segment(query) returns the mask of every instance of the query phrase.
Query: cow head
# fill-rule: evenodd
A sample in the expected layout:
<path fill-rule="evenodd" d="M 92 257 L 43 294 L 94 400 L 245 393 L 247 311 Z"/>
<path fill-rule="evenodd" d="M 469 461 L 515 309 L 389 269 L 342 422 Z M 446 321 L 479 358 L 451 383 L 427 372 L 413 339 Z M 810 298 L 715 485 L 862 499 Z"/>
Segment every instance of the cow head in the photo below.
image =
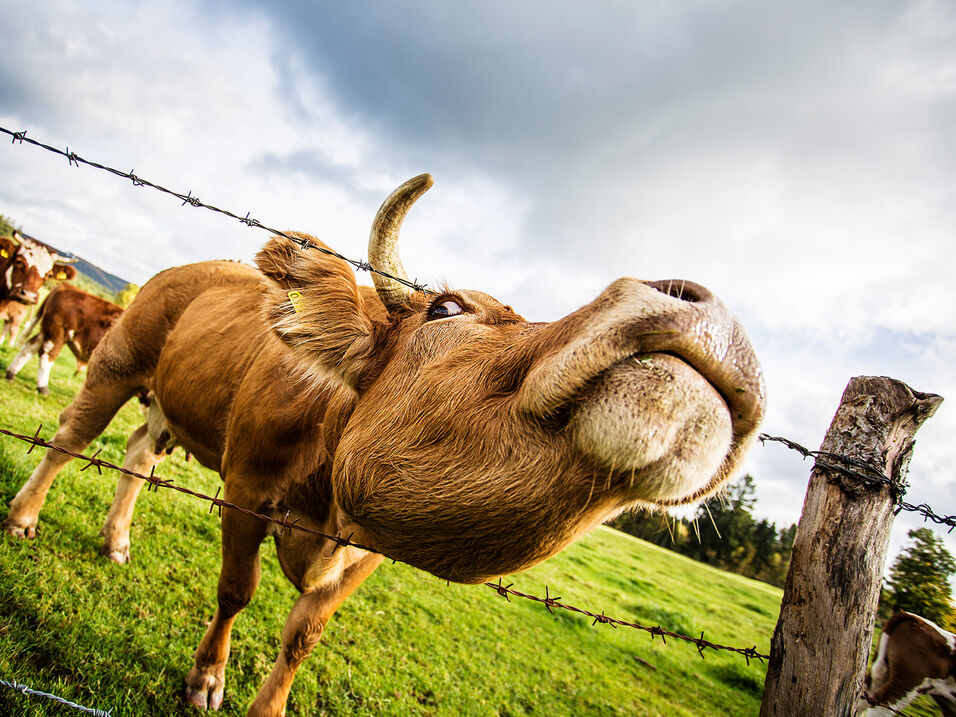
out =
<path fill-rule="evenodd" d="M 716 492 L 736 468 L 755 435 L 764 410 L 765 394 L 760 368 L 744 331 L 730 312 L 706 289 L 690 282 L 617 279 L 588 305 L 553 323 L 532 323 L 486 293 L 448 288 L 428 296 L 379 275 L 373 276 L 383 308 L 357 285 L 346 262 L 277 237 L 256 257 L 260 267 L 273 282 L 265 307 L 275 331 L 319 381 L 332 376 L 340 385 L 322 430 L 333 461 L 333 491 L 336 504 L 360 530 L 365 541 L 386 554 L 453 581 L 474 582 L 526 568 L 554 554 L 584 532 L 624 509 L 641 506 L 671 506 L 695 501 Z M 399 228 L 409 207 L 432 183 L 425 174 L 404 184 L 383 204 L 372 230 L 368 255 L 374 267 L 405 278 L 396 247 Z"/>
<path fill-rule="evenodd" d="M 24 236 L 15 234 L 14 241 L 4 238 L 0 248 L 0 258 L 5 252 L 10 255 L 2 265 L 2 299 L 9 299 L 26 304 L 35 304 L 38 300 L 40 287 L 46 279 L 51 278 L 62 280 L 72 279 L 76 274 L 76 269 L 68 264 L 69 260 L 51 251 L 45 246 Z"/>

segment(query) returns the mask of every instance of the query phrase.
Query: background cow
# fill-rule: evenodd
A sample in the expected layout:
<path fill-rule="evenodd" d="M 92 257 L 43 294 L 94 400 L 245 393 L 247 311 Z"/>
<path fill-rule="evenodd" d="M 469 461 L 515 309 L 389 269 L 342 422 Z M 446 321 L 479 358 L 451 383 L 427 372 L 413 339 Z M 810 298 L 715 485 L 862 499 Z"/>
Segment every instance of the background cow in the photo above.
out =
<path fill-rule="evenodd" d="M 6 370 L 6 380 L 13 380 L 15 376 L 34 355 L 39 355 L 39 367 L 37 377 L 37 391 L 42 394 L 49 394 L 49 377 L 52 366 L 64 345 L 68 346 L 76 357 L 78 370 L 86 365 L 93 350 L 123 310 L 117 305 L 66 283 L 54 288 L 43 302 L 25 333 L 28 337 L 34 326 L 39 325 L 39 332 L 27 341 Z"/>
<path fill-rule="evenodd" d="M 956 636 L 924 618 L 908 612 L 898 612 L 890 617 L 885 624 L 879 641 L 878 652 L 865 681 L 866 692 L 873 701 L 886 706 L 872 706 L 862 697 L 858 703 L 856 713 L 870 716 L 889 716 L 909 705 L 918 695 L 928 694 L 936 701 L 945 717 L 956 717 Z"/>
<path fill-rule="evenodd" d="M 0 343 L 6 339 L 13 343 L 23 321 L 29 313 L 30 306 L 38 303 L 40 289 L 46 279 L 69 280 L 75 277 L 77 270 L 66 262 L 74 261 L 61 256 L 41 242 L 14 231 L 14 238 L 0 237 L 0 319 L 4 324 L 0 339 Z"/>
<path fill-rule="evenodd" d="M 229 509 L 222 513 L 222 563 L 215 614 L 196 651 L 185 694 L 195 706 L 221 706 L 232 624 L 259 584 L 259 544 L 273 534 L 282 571 L 301 593 L 288 616 L 275 666 L 249 710 L 252 715 L 282 715 L 295 672 L 342 601 L 378 566 L 384 554 L 453 581 L 475 583 L 530 567 L 564 548 L 577 537 L 628 507 L 685 504 L 716 492 L 737 467 L 756 434 L 766 403 L 760 369 L 743 328 L 706 288 L 688 282 L 617 279 L 588 305 L 553 323 L 532 323 L 481 291 L 446 289 L 428 296 L 375 273 L 375 289 L 357 286 L 350 265 L 304 244 L 322 245 L 312 237 L 272 238 L 257 257 L 258 269 L 231 262 L 207 262 L 166 270 L 149 281 L 92 354 L 84 387 L 62 414 L 54 444 L 82 452 L 133 394 L 151 387 L 150 419 L 129 438 L 124 466 L 145 474 L 163 459 L 171 437 L 224 478 L 227 501 L 375 548 L 376 554 L 293 530 L 277 531 L 259 519 Z M 369 243 L 369 262 L 396 277 L 406 276 L 397 253 L 398 230 L 410 206 L 432 183 L 424 174 L 395 190 L 376 215 Z M 45 494 L 68 457 L 50 449 L 14 498 L 3 528 L 14 537 L 34 537 Z M 142 480 L 122 476 L 104 527 L 105 552 L 120 563 L 128 559 L 130 521 Z"/>

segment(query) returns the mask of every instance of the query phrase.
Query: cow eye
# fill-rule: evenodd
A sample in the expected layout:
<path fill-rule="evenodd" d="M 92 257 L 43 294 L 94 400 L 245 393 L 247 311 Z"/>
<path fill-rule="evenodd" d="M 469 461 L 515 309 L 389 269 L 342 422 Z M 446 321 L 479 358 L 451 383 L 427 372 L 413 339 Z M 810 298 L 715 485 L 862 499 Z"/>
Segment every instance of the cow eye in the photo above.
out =
<path fill-rule="evenodd" d="M 464 313 L 464 309 L 458 301 L 454 299 L 446 299 L 435 302 L 428 308 L 428 319 L 439 319 L 458 315 Z"/>

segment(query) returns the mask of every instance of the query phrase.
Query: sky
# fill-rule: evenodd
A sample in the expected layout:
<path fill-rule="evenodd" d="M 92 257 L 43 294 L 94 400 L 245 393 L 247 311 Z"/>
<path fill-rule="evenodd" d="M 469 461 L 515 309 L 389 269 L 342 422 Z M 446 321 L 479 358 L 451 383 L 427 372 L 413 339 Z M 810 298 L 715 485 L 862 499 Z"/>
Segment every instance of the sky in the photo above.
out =
<path fill-rule="evenodd" d="M 402 234 L 403 263 L 415 279 L 487 291 L 536 322 L 556 319 L 585 304 L 619 276 L 689 279 L 708 286 L 738 315 L 750 334 L 766 374 L 770 402 L 763 430 L 817 449 L 851 376 L 887 375 L 948 399 L 918 433 L 907 501 L 929 503 L 938 514 L 956 514 L 956 235 L 956 5 L 949 0 L 739 1 L 460 2 L 414 1 L 370 3 L 213 0 L 0 2 L 7 31 L 0 63 L 0 125 L 203 200 L 278 228 L 310 232 L 347 256 L 364 259 L 370 221 L 382 199 L 405 179 L 428 170 L 437 184 L 412 210 Z M 166 267 L 213 258 L 251 259 L 267 234 L 32 147 L 0 142 L 0 211 L 28 233 L 138 284 Z M 754 448 L 744 468 L 757 478 L 757 515 L 785 525 L 798 521 L 810 467 L 793 451 L 772 443 Z M 891 539 L 891 560 L 921 519 L 901 513 Z M 956 538 L 939 531 L 954 554 Z"/>

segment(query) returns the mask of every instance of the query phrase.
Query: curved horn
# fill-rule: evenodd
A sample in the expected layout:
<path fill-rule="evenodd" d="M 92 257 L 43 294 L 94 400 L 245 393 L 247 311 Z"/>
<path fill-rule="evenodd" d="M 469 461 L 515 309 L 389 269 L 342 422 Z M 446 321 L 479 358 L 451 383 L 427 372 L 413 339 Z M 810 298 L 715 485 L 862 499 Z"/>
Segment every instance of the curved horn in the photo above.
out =
<path fill-rule="evenodd" d="M 400 278 L 407 277 L 399 255 L 398 246 L 398 238 L 402 224 L 413 203 L 433 185 L 433 177 L 426 173 L 415 177 L 405 182 L 388 196 L 379 209 L 373 222 L 369 238 L 368 253 L 369 262 L 374 268 Z M 373 272 L 373 281 L 380 298 L 389 312 L 406 309 L 411 291 L 408 287 L 394 280 Z"/>

